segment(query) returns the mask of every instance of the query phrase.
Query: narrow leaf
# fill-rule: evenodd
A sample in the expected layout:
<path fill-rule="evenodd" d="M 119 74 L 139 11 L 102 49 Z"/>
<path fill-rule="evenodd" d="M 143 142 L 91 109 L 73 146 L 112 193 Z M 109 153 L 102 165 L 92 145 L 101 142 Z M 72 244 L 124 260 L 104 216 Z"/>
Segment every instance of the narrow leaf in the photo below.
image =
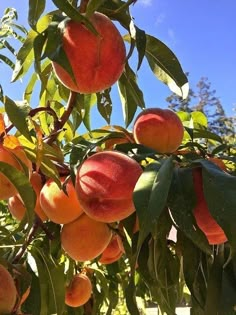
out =
<path fill-rule="evenodd" d="M 28 18 L 28 22 L 32 29 L 36 30 L 36 25 L 38 21 L 39 18 L 43 12 L 45 8 L 45 0 L 29 0 L 29 5 Z"/>
<path fill-rule="evenodd" d="M 55 5 L 58 8 L 65 13 L 66 13 L 67 16 L 73 20 L 79 22 L 83 22 L 90 31 L 96 35 L 98 35 L 98 33 L 96 29 L 95 29 L 93 25 L 84 15 L 80 14 L 78 10 L 71 5 L 68 1 L 62 0 L 52 0 L 52 1 Z"/>
<path fill-rule="evenodd" d="M 156 163 L 152 163 L 148 165 L 138 181 L 135 188 L 133 197 L 140 224 L 140 230 L 138 244 L 138 252 L 140 249 L 142 244 L 149 233 L 154 233 L 155 229 L 155 226 L 158 221 L 158 219 L 166 205 L 167 198 L 171 182 L 173 170 L 173 161 L 171 156 L 170 158 L 166 159 L 161 166 Z"/>
<path fill-rule="evenodd" d="M 232 248 L 232 253 L 236 255 L 236 242 L 235 227 L 234 223 L 236 219 L 236 200 L 235 196 L 236 190 L 236 177 L 229 174 L 223 171 L 213 163 L 209 161 L 205 160 L 198 160 L 202 165 L 203 185 L 204 193 L 210 212 L 217 222 L 223 229 L 227 237 Z"/>
<path fill-rule="evenodd" d="M 135 38 L 136 36 L 136 45 L 138 53 L 138 61 L 137 70 L 139 70 L 141 66 L 143 59 L 145 55 L 146 47 L 146 35 L 145 31 L 144 31 L 140 29 L 136 26 L 135 27 L 136 33 Z"/>
<path fill-rule="evenodd" d="M 156 38 L 150 35 L 146 35 L 146 51 L 145 55 L 148 61 L 150 67 L 157 78 L 169 86 L 170 90 L 180 96 L 184 99 L 188 96 L 189 87 L 187 78 L 183 71 L 181 66 L 177 58 L 171 50 L 162 42 Z"/>
<path fill-rule="evenodd" d="M 86 17 L 90 17 L 93 13 L 99 9 L 99 7 L 107 0 L 89 0 L 87 5 L 86 12 Z"/>
<path fill-rule="evenodd" d="M 131 122 L 134 116 L 138 106 L 142 108 L 145 108 L 145 102 L 144 104 L 143 94 L 138 85 L 136 81 L 136 77 L 133 71 L 129 66 L 127 63 L 126 66 L 125 70 L 119 80 L 118 83 L 119 92 L 122 104 L 123 112 L 123 114 L 126 126 L 128 126 Z"/>
<path fill-rule="evenodd" d="M 196 246 L 200 248 L 207 253 L 211 254 L 211 250 L 205 236 L 202 232 L 198 227 L 196 223 L 195 219 L 193 215 L 193 210 L 196 203 L 195 191 L 194 190 L 192 175 L 192 169 L 188 168 L 180 169 L 176 168 L 174 172 L 171 187 L 168 198 L 168 206 L 174 221 L 181 231 L 196 244 Z"/>
<path fill-rule="evenodd" d="M 6 96 L 4 98 L 4 103 L 6 112 L 10 120 L 14 125 L 21 133 L 23 135 L 29 140 L 31 141 L 31 138 L 27 123 L 26 118 L 29 112 L 29 108 L 27 104 L 18 105 L 12 100 Z"/>
<path fill-rule="evenodd" d="M 0 55 L 0 60 L 1 60 L 6 64 L 12 69 L 14 69 L 15 65 L 9 57 L 8 59 L 8 57 L 1 54 Z"/>

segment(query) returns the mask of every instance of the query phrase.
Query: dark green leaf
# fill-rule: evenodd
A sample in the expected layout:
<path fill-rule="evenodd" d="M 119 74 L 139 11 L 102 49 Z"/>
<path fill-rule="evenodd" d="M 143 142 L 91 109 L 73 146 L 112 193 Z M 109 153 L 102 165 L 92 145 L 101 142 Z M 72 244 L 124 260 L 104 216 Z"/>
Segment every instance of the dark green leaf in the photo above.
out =
<path fill-rule="evenodd" d="M 204 195 L 210 212 L 214 218 L 224 231 L 227 237 L 232 248 L 233 254 L 236 254 L 236 240 L 235 227 L 234 223 L 236 219 L 236 200 L 235 196 L 236 190 L 236 177 L 229 174 L 223 171 L 213 163 L 209 161 L 205 160 L 198 160 L 198 162 L 202 164 L 203 169 L 202 170 Z"/>
<path fill-rule="evenodd" d="M 27 123 L 26 118 L 29 112 L 29 109 L 28 104 L 24 104 L 18 105 L 12 100 L 6 96 L 4 98 L 4 103 L 6 112 L 10 120 L 14 125 L 27 139 L 31 141 L 31 138 Z"/>
<path fill-rule="evenodd" d="M 161 166 L 156 163 L 152 163 L 146 167 L 143 173 L 139 179 L 136 185 L 133 196 L 136 209 L 140 224 L 140 230 L 138 244 L 138 252 L 140 249 L 142 244 L 149 233 L 154 233 L 155 229 L 155 226 L 158 221 L 158 219 L 166 205 L 167 198 L 172 178 L 173 168 L 174 167 L 172 157 L 166 159 Z"/>
<path fill-rule="evenodd" d="M 45 8 L 45 0 L 29 0 L 29 7 L 28 18 L 28 22 L 32 29 L 36 30 L 36 25 L 38 21 L 39 18 L 43 12 Z"/>
<path fill-rule="evenodd" d="M 176 168 L 174 172 L 171 187 L 168 198 L 168 206 L 174 221 L 181 231 L 188 237 L 200 248 L 207 253 L 212 253 L 205 235 L 202 232 L 198 227 L 196 223 L 195 219 L 193 215 L 193 210 L 196 203 L 195 190 L 194 190 L 192 174 L 192 169 L 188 168 Z"/>
<path fill-rule="evenodd" d="M 209 315 L 213 315 L 217 314 L 220 308 L 220 301 L 221 293 L 222 279 L 224 260 L 224 245 L 220 245 L 216 251 L 215 252 L 213 264 L 211 265 L 209 273 L 209 277 L 207 285 L 207 292 L 205 309 L 204 309 L 206 314 Z"/>
<path fill-rule="evenodd" d="M 1 60 L 5 63 L 12 69 L 14 69 L 15 65 L 9 57 L 8 59 L 8 57 L 1 54 L 0 55 L 0 60 Z"/>
<path fill-rule="evenodd" d="M 130 281 L 125 291 L 126 304 L 128 309 L 130 313 L 130 314 L 135 315 L 140 315 L 140 313 L 138 309 L 136 298 L 136 289 L 133 278 L 132 280 L 131 278 Z"/>
<path fill-rule="evenodd" d="M 119 92 L 122 104 L 123 110 L 123 114 L 126 126 L 128 126 L 131 122 L 137 109 L 137 105 L 138 106 L 144 109 L 145 105 L 142 92 L 138 86 L 136 81 L 136 77 L 133 71 L 129 66 L 127 63 L 126 66 L 125 70 L 122 75 L 118 81 Z"/>
<path fill-rule="evenodd" d="M 97 93 L 97 104 L 98 110 L 101 115 L 106 121 L 109 125 L 110 123 L 111 116 L 112 110 L 112 101 L 110 95 L 110 91 L 108 90 L 106 90 L 102 93 Z"/>
<path fill-rule="evenodd" d="M 200 129 L 194 129 L 193 132 L 193 137 L 194 139 L 201 138 L 210 139 L 215 140 L 221 143 L 223 142 L 222 138 L 216 134 L 215 133 L 208 131 L 210 130 Z"/>
<path fill-rule="evenodd" d="M 136 34 L 135 39 L 136 37 L 136 45 L 138 53 L 138 61 L 137 70 L 139 70 L 141 66 L 143 59 L 145 55 L 146 47 L 146 35 L 145 31 L 144 31 L 140 29 L 136 26 L 135 25 Z"/>
<path fill-rule="evenodd" d="M 34 54 L 34 68 L 36 73 L 41 76 L 41 56 L 45 42 L 46 42 L 46 37 L 44 32 L 43 34 L 39 34 L 34 40 L 33 44 Z"/>
<path fill-rule="evenodd" d="M 182 235 L 183 236 L 181 241 L 182 245 L 183 265 L 183 269 L 185 281 L 187 286 L 191 293 L 193 309 L 199 309 L 199 313 L 194 311 L 194 314 L 205 315 L 204 313 L 201 313 L 204 309 L 206 297 L 207 282 L 207 276 L 206 271 L 203 267 L 203 260 L 205 259 L 205 255 L 194 245 L 191 240 Z"/>
<path fill-rule="evenodd" d="M 184 100 L 188 95 L 189 87 L 187 78 L 181 67 L 181 66 L 177 58 L 171 50 L 162 42 L 156 38 L 150 35 L 146 35 L 146 51 L 145 55 L 152 70 L 159 80 L 168 85 L 171 91 L 182 97 Z"/>
<path fill-rule="evenodd" d="M 86 12 L 86 16 L 89 17 L 96 11 L 98 10 L 98 8 L 107 0 L 89 0 L 87 5 Z"/>
<path fill-rule="evenodd" d="M 52 0 L 52 1 L 55 5 L 58 8 L 62 11 L 70 18 L 75 21 L 79 22 L 83 22 L 88 29 L 96 35 L 98 35 L 98 33 L 91 22 L 83 15 L 79 13 L 79 11 L 75 8 L 66 0 Z"/>

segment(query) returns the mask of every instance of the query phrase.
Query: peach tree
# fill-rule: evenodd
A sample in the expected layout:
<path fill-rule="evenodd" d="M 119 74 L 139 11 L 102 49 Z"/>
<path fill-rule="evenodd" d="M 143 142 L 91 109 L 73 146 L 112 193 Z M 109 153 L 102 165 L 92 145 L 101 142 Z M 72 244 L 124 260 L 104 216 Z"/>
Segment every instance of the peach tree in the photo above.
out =
<path fill-rule="evenodd" d="M 208 129 L 207 117 L 201 112 L 176 112 L 165 109 L 155 100 L 157 108 L 145 108 L 145 92 L 139 87 L 138 76 L 141 67 L 149 66 L 151 75 L 169 87 L 171 91 L 184 99 L 188 96 L 188 80 L 175 54 L 161 41 L 138 27 L 139 23 L 132 16 L 132 7 L 137 0 L 80 0 L 52 0 L 55 10 L 47 13 L 49 0 L 28 1 L 28 25 L 22 26 L 17 23 L 17 12 L 11 8 L 6 9 L 0 23 L 1 67 L 10 67 L 12 71 L 12 89 L 16 81 L 23 80 L 21 101 L 5 94 L 3 83 L 0 92 L 1 107 L 0 121 L 0 314 L 52 314 L 145 314 L 145 306 L 155 305 L 162 314 L 174 315 L 177 305 L 189 305 L 193 315 L 236 314 L 236 165 L 235 139 L 221 137 Z M 123 122 L 112 125 L 111 121 L 113 106 L 123 112 Z M 99 119 L 105 123 L 93 130 L 90 122 Z"/>

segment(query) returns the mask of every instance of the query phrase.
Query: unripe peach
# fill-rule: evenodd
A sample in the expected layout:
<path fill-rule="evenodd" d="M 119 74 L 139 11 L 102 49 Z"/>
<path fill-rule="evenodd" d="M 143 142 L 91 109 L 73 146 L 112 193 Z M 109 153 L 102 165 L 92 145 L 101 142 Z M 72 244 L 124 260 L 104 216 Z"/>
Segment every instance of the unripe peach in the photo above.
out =
<path fill-rule="evenodd" d="M 81 273 L 76 275 L 75 275 L 72 279 L 69 285 L 69 286 L 66 287 L 65 302 L 68 306 L 74 307 L 78 307 L 85 304 L 90 298 L 92 293 L 92 285 L 90 280 L 86 274 Z"/>
<path fill-rule="evenodd" d="M 103 264 L 110 264 L 120 259 L 120 258 L 124 253 L 124 249 L 122 241 L 119 235 L 118 234 L 114 234 L 110 242 L 106 248 L 103 252 L 100 258 L 99 257 L 99 262 Z"/>
<path fill-rule="evenodd" d="M 136 183 L 142 172 L 142 168 L 137 162 L 125 154 L 115 151 L 104 151 L 96 153 L 83 162 L 77 171 L 75 188 L 79 199 L 86 214 L 95 220 L 108 223 L 121 220 L 127 217 L 135 211 L 133 200 L 133 193 Z"/>
<path fill-rule="evenodd" d="M 68 180 L 65 187 L 66 193 L 61 189 L 58 186 L 51 178 L 45 184 L 42 189 L 40 193 L 40 204 L 43 210 L 51 221 L 59 224 L 63 224 L 68 223 L 76 219 L 82 214 L 83 210 L 77 197 L 77 195 L 71 179 Z M 59 179 L 63 185 L 65 183 L 66 177 L 63 177 Z"/>
<path fill-rule="evenodd" d="M 32 168 L 31 163 L 27 158 L 23 150 L 20 146 L 13 149 L 8 149 L 2 145 L 0 145 L 0 161 L 3 162 L 7 163 L 19 170 L 23 171 L 23 168 L 19 161 L 19 160 L 23 163 L 24 163 L 29 170 L 29 175 L 30 173 Z M 15 187 L 6 176 L 2 173 L 0 173 L 0 200 L 7 199 L 17 194 L 17 191 Z"/>
<path fill-rule="evenodd" d="M 135 141 L 140 144 L 144 145 L 155 150 L 160 153 L 170 153 L 174 152 L 178 148 L 182 141 L 184 133 L 183 125 L 180 119 L 174 111 L 167 109 L 154 108 L 150 108 L 142 111 L 137 117 L 134 123 L 133 132 Z"/>
<path fill-rule="evenodd" d="M 194 209 L 194 214 L 196 221 L 197 224 L 206 236 L 208 240 L 209 244 L 218 244 L 223 243 L 227 241 L 227 238 L 224 232 L 212 216 L 208 208 L 208 206 L 204 195 L 202 177 L 202 171 L 200 167 L 193 169 L 193 180 L 197 201 L 196 205 Z"/>
<path fill-rule="evenodd" d="M 2 265 L 0 263 L 0 314 L 6 314 L 11 313 L 16 302 L 17 296 L 17 292 L 15 284 L 13 279 L 11 275 L 7 269 Z"/>
<path fill-rule="evenodd" d="M 94 13 L 89 19 L 99 34 L 97 36 L 82 23 L 71 20 L 64 25 L 62 41 L 62 46 L 67 57 L 71 65 L 75 79 L 75 83 L 72 76 L 68 73 L 57 63 L 53 61 L 53 66 L 56 74 L 59 79 L 65 86 L 74 91 L 81 93 L 95 93 L 106 89 L 113 85 L 119 78 L 123 71 L 125 62 L 126 54 L 124 42 L 118 30 L 108 17 L 100 13 Z"/>
<path fill-rule="evenodd" d="M 85 261 L 94 259 L 102 253 L 110 242 L 112 235 L 112 233 L 108 225 L 102 222 L 98 222 L 92 219 L 85 214 L 82 214 L 79 218 L 74 221 L 64 225 L 61 232 L 61 242 L 62 246 L 69 256 L 73 259 L 79 261 Z"/>

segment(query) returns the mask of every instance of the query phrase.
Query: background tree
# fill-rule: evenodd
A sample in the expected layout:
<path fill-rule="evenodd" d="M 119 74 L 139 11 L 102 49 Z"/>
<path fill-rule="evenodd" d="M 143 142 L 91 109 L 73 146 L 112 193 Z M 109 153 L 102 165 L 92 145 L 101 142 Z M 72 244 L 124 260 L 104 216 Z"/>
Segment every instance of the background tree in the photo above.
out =
<path fill-rule="evenodd" d="M 232 117 L 227 116 L 225 112 L 224 107 L 219 97 L 216 96 L 216 90 L 212 90 L 211 85 L 207 77 L 202 77 L 197 84 L 195 89 L 191 88 L 188 97 L 184 100 L 175 94 L 173 93 L 165 99 L 169 103 L 168 107 L 174 110 L 181 111 L 189 112 L 196 111 L 200 111 L 206 115 L 208 119 L 209 130 L 216 133 L 222 137 L 230 137 L 235 138 L 235 117 L 231 116 Z"/>

